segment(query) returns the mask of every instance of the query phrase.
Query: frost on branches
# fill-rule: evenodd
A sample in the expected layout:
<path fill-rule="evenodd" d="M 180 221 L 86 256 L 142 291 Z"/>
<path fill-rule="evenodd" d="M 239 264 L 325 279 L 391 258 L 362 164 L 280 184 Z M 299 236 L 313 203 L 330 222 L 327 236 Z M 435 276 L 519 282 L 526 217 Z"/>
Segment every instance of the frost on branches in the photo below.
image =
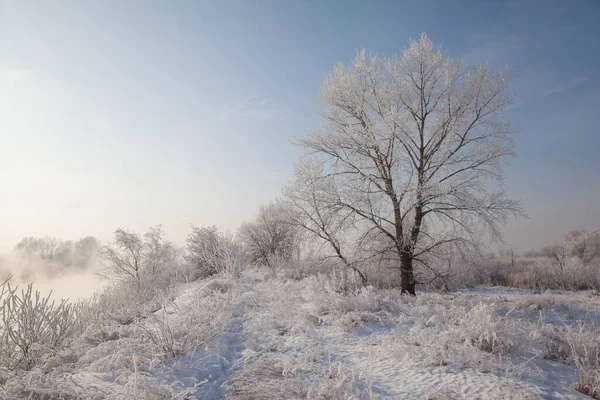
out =
<path fill-rule="evenodd" d="M 303 223 L 331 244 L 338 242 L 327 233 L 341 233 L 339 217 L 320 218 L 314 214 L 315 209 L 335 210 L 358 231 L 352 236 L 358 244 L 370 244 L 363 250 L 393 258 L 400 271 L 403 293 L 415 294 L 415 285 L 419 270 L 416 266 L 427 268 L 434 257 L 453 250 L 463 250 L 479 245 L 484 232 L 500 240 L 499 226 L 506 222 L 509 215 L 522 213 L 520 204 L 505 197 L 502 185 L 502 161 L 515 153 L 510 123 L 503 118 L 502 112 L 512 99 L 507 93 L 508 73 L 491 71 L 486 65 L 466 67 L 434 46 L 425 34 L 413 41 L 400 58 L 386 58 L 359 53 L 351 66 L 337 65 L 324 82 L 321 93 L 322 103 L 322 127 L 298 142 L 307 151 L 298 167 L 293 188 L 295 203 L 310 214 Z M 374 249 L 372 243 L 381 244 Z"/>

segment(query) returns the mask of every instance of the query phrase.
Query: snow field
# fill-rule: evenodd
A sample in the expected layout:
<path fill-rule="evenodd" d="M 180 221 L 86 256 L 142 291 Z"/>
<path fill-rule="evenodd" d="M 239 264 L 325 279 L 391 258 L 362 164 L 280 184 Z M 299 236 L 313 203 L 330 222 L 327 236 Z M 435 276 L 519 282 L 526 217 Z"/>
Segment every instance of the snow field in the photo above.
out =
<path fill-rule="evenodd" d="M 421 292 L 416 298 L 400 296 L 396 289 L 360 288 L 335 273 L 292 278 L 264 270 L 247 270 L 239 279 L 216 277 L 182 285 L 153 302 L 145 311 L 125 300 L 128 295 L 120 292 L 107 310 L 92 309 L 86 329 L 66 348 L 48 356 L 33 370 L 6 377 L 0 398 L 73 399 L 375 399 L 586 399 L 599 387 L 600 297 L 592 292 L 535 292 L 500 288 L 472 289 L 449 293 Z M 139 311 L 143 315 L 132 319 Z"/>

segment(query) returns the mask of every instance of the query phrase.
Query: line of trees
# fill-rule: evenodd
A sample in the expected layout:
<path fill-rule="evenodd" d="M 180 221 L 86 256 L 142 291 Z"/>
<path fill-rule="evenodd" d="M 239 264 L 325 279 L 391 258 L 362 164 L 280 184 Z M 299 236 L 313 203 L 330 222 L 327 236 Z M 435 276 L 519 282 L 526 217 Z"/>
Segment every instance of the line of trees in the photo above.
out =
<path fill-rule="evenodd" d="M 168 240 L 162 226 L 151 227 L 144 235 L 120 227 L 115 231 L 113 240 L 101 248 L 101 273 L 104 277 L 114 280 L 133 284 L 138 291 L 153 290 L 167 287 L 174 281 L 189 281 L 220 273 L 226 273 L 237 276 L 247 261 L 247 255 L 252 253 L 250 248 L 248 253 L 236 242 L 232 236 L 221 232 L 215 226 L 199 227 L 192 225 L 184 248 L 179 248 Z"/>
<path fill-rule="evenodd" d="M 41 238 L 29 236 L 24 238 L 15 246 L 14 251 L 21 262 L 26 268 L 35 267 L 40 267 L 46 272 L 50 274 L 69 269 L 85 269 L 91 266 L 95 261 L 95 257 L 100 247 L 99 241 L 94 237 L 88 236 L 76 241 L 69 240 L 65 241 L 61 241 L 53 237 L 45 237 Z"/>
<path fill-rule="evenodd" d="M 546 257 L 556 262 L 560 267 L 564 267 L 567 257 L 574 257 L 578 259 L 585 265 L 590 263 L 600 257 L 600 230 L 596 229 L 590 231 L 580 230 L 572 230 L 566 233 L 564 237 L 564 245 L 557 244 L 544 246 L 538 250 L 529 250 L 523 255 L 532 257 L 539 256 Z"/>

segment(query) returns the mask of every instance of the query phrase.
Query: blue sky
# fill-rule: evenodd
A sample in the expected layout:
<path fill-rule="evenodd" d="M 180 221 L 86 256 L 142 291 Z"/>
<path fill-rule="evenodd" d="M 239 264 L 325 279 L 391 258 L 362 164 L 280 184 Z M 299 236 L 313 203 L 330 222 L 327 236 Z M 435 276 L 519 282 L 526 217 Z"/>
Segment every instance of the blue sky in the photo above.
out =
<path fill-rule="evenodd" d="M 517 102 L 507 114 L 519 132 L 516 136 L 518 155 L 507 170 L 507 189 L 512 196 L 523 200 L 531 219 L 510 222 L 506 232 L 507 247 L 522 249 L 559 241 L 567 229 L 600 227 L 600 135 L 596 115 L 600 109 L 600 83 L 597 72 L 600 61 L 600 1 L 519 1 L 325 2 L 312 0 L 179 2 L 0 1 L 0 204 L 0 250 L 9 250 L 22 236 L 51 234 L 66 239 L 91 234 L 106 240 L 118 225 L 138 230 L 160 223 L 175 241 L 183 242 L 191 223 L 198 225 L 214 224 L 233 231 L 243 219 L 251 218 L 260 204 L 272 200 L 291 175 L 293 160 L 300 154 L 290 141 L 309 132 L 320 123 L 313 111 L 319 106 L 318 92 L 324 77 L 337 62 L 349 63 L 360 48 L 387 56 L 399 53 L 423 31 L 454 56 L 460 56 L 468 63 L 486 61 L 495 68 L 509 66 Z"/>

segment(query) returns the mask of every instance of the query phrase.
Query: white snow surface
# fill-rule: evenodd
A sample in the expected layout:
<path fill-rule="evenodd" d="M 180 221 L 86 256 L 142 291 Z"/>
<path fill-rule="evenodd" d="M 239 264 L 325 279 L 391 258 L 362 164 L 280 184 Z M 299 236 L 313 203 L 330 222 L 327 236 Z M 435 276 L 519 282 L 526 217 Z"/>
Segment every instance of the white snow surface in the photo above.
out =
<path fill-rule="evenodd" d="M 419 293 L 416 298 L 400 296 L 396 290 L 342 290 L 343 284 L 334 276 L 310 276 L 301 280 L 287 279 L 262 270 L 249 270 L 239 279 L 213 278 L 181 286 L 174 301 L 146 322 L 146 329 L 157 329 L 163 317 L 176 332 L 204 332 L 193 337 L 201 343 L 186 348 L 186 353 L 173 356 L 157 355 L 157 348 L 137 324 L 120 327 L 113 339 L 87 345 L 28 373 L 8 385 L 6 398 L 28 397 L 32 391 L 49 395 L 34 398 L 131 399 L 284 399 L 303 398 L 336 399 L 589 399 L 575 389 L 577 381 L 574 368 L 564 359 L 549 360 L 549 338 L 565 327 L 584 326 L 594 329 L 600 328 L 600 297 L 590 292 L 533 293 L 505 288 L 487 288 L 449 293 Z M 212 314 L 205 321 L 201 317 L 203 310 Z M 192 320 L 202 325 L 190 325 Z"/>

